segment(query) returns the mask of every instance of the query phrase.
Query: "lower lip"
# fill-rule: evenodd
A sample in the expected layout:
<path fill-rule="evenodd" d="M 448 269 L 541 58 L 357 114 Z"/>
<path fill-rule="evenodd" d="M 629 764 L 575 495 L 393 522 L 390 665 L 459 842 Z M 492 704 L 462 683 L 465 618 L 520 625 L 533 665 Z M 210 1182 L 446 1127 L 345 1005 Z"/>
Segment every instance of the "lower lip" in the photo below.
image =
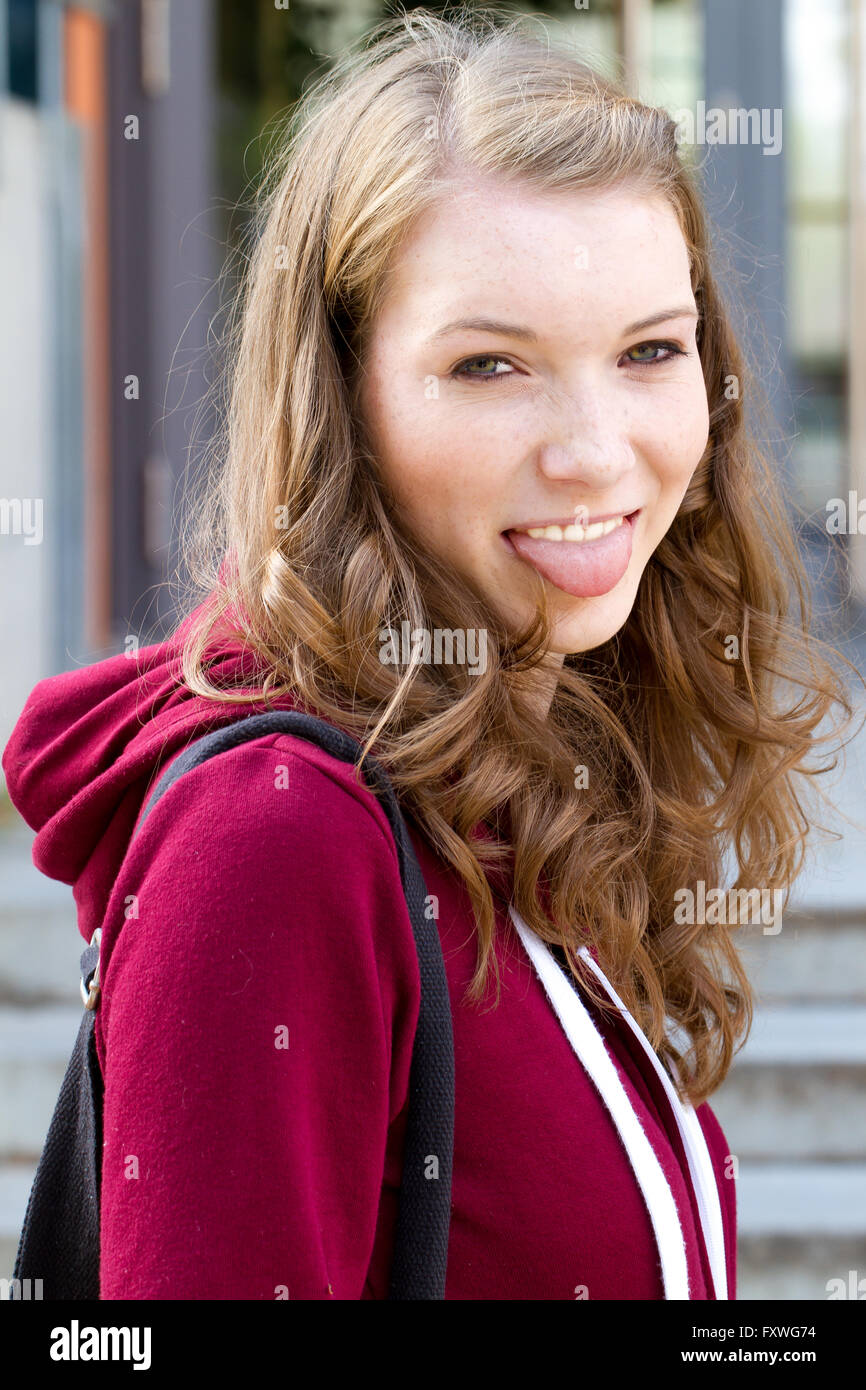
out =
<path fill-rule="evenodd" d="M 591 541 L 575 542 L 535 539 L 522 532 L 509 531 L 502 533 L 504 541 L 520 559 L 534 567 L 540 575 L 562 591 L 576 597 L 590 597 L 603 595 L 615 587 L 625 575 L 631 558 L 634 529 L 640 510 L 623 519 L 623 523 L 608 534 Z"/>

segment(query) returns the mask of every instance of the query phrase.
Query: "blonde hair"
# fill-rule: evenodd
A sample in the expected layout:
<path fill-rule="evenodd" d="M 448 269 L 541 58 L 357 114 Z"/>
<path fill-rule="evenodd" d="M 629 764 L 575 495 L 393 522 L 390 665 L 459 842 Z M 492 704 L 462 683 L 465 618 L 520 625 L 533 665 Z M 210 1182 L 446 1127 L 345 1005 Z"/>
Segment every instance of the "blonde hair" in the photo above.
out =
<path fill-rule="evenodd" d="M 677 890 L 720 884 L 726 845 L 736 851 L 741 886 L 790 890 L 810 827 L 795 784 L 828 707 L 838 700 L 851 715 L 841 681 L 809 637 L 805 578 L 771 467 L 747 431 L 742 396 L 758 397 L 709 267 L 707 231 L 695 176 L 682 160 L 670 116 L 632 98 L 520 18 L 471 9 L 444 20 L 420 9 L 387 21 L 313 85 L 280 128 L 262 181 L 244 281 L 226 335 L 225 415 L 202 485 L 192 492 L 185 552 L 189 574 L 210 600 L 183 643 L 183 677 L 190 690 L 215 701 L 270 701 L 285 694 L 360 738 L 387 769 L 406 812 L 466 886 L 477 926 L 477 969 L 465 1002 L 481 1002 L 493 964 L 495 870 L 513 863 L 513 904 L 541 938 L 564 946 L 573 972 L 581 974 L 576 949 L 586 941 L 659 1052 L 683 1064 L 682 1091 L 697 1103 L 719 1086 L 752 1019 L 752 993 L 729 928 L 673 920 Z M 648 563 L 623 630 L 595 650 L 566 658 L 547 720 L 531 716 L 531 692 L 551 634 L 543 583 L 538 584 L 538 613 L 525 632 L 508 631 L 483 594 L 408 533 L 383 487 L 356 408 L 366 344 L 394 252 L 418 216 L 466 169 L 551 190 L 611 187 L 624 181 L 674 207 L 689 253 L 712 435 L 673 524 Z M 402 672 L 378 659 L 383 627 L 450 628 L 456 621 L 488 632 L 487 669 L 471 675 L 461 664 L 415 664 Z M 261 658 L 262 679 L 239 694 L 212 679 L 208 663 L 229 631 Z M 777 680 L 803 688 L 799 703 L 777 701 Z M 788 621 L 789 586 L 800 595 L 800 618 Z M 727 635 L 739 635 L 741 659 L 727 660 Z M 588 767 L 588 787 L 575 792 L 575 764 Z M 742 385 L 738 397 L 725 389 L 733 373 Z M 477 838 L 485 825 L 496 843 Z"/>

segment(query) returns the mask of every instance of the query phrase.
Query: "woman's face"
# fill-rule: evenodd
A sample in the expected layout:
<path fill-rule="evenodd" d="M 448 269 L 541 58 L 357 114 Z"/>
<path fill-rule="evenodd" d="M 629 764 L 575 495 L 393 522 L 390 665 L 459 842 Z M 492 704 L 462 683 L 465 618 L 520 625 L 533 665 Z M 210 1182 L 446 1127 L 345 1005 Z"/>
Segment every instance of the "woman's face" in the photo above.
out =
<path fill-rule="evenodd" d="M 642 571 L 672 522 L 708 440 L 708 404 L 695 338 L 697 318 L 685 243 L 673 210 L 665 201 L 626 189 L 548 193 L 481 180 L 465 183 L 419 218 L 392 261 L 386 297 L 368 340 L 359 406 L 384 482 L 409 528 L 428 552 L 448 560 L 481 589 L 507 622 L 525 622 L 533 615 L 532 569 L 547 583 L 555 623 L 551 650 L 561 654 L 589 650 L 614 636 L 631 612 Z M 615 524 L 605 535 L 530 537 L 529 529 L 568 525 L 576 519 L 586 527 L 607 519 Z"/>

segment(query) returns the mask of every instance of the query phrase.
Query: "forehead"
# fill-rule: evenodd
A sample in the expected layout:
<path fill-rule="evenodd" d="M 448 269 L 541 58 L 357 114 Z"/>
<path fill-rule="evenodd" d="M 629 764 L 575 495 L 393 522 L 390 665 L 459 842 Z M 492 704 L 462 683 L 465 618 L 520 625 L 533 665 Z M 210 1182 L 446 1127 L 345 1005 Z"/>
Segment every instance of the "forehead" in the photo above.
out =
<path fill-rule="evenodd" d="M 688 252 L 674 209 L 664 198 L 623 184 L 609 189 L 551 191 L 478 179 L 453 185 L 415 220 L 390 263 L 377 326 L 384 331 L 410 330 L 414 336 L 425 337 L 448 319 L 499 309 L 546 328 L 565 317 L 588 321 L 600 315 L 622 315 L 624 323 L 649 314 L 668 303 L 691 301 Z"/>

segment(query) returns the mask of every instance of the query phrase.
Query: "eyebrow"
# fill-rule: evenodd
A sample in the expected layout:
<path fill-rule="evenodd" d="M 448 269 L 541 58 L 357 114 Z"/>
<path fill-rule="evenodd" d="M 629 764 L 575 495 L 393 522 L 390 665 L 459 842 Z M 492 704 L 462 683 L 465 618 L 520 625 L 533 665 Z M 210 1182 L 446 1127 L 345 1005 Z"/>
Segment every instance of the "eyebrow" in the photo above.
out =
<path fill-rule="evenodd" d="M 476 331 L 522 339 L 528 341 L 538 341 L 538 334 L 528 326 L 482 317 L 470 317 L 453 320 L 436 330 L 427 341 L 432 342 L 458 331 Z M 699 314 L 693 306 L 685 305 L 660 311 L 629 325 L 623 332 L 624 337 L 640 332 L 662 322 L 681 317 L 699 318 Z"/>

